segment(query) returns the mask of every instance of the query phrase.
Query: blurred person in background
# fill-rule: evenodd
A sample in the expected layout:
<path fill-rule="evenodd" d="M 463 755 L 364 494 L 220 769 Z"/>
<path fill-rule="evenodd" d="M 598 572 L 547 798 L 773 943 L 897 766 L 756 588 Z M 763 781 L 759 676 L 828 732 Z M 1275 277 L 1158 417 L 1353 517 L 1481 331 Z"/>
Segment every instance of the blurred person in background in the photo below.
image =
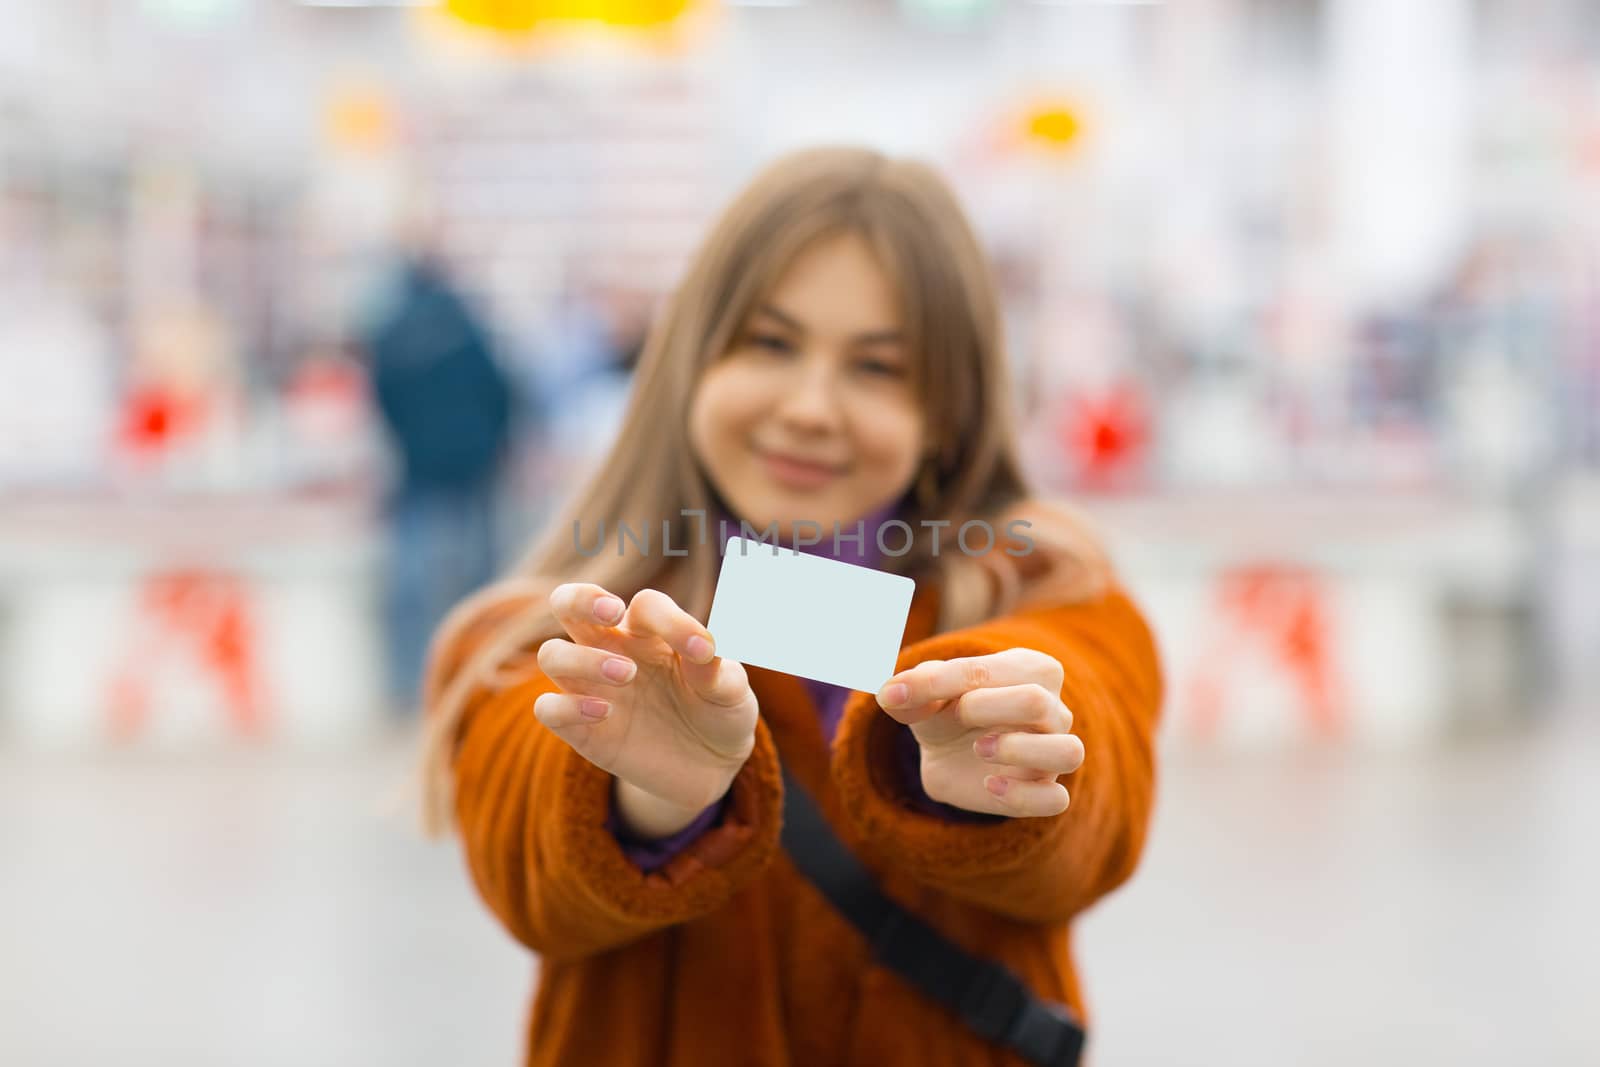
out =
<path fill-rule="evenodd" d="M 514 407 L 512 383 L 494 358 L 488 333 L 435 256 L 412 249 L 398 262 L 392 290 L 364 337 L 378 409 L 399 457 L 397 477 L 386 502 L 389 537 L 385 591 L 391 701 L 396 713 L 407 714 L 417 708 L 420 678 L 430 634 L 455 601 L 491 579 L 497 566 L 497 491 L 507 456 Z"/>
<path fill-rule="evenodd" d="M 1154 787 L 1154 731 L 1164 683 L 1150 631 L 1091 533 L 1028 485 L 1018 459 L 996 297 L 977 242 L 953 194 L 929 167 L 856 149 L 819 149 L 785 158 L 758 177 L 717 223 L 648 336 L 621 431 L 604 463 L 511 575 L 462 603 L 439 630 L 426 686 L 425 766 L 429 828 L 459 827 L 471 876 L 488 906 L 514 938 L 543 958 L 524 1045 L 527 1064 L 636 1064 L 997 1062 L 996 1046 L 882 965 L 847 919 L 778 860 L 785 788 L 779 758 L 893 897 L 928 923 L 1010 969 L 1036 998 L 1082 1018 L 1083 1000 L 1068 946 L 1073 919 L 1131 875 L 1143 849 Z M 802 521 L 836 532 L 807 551 L 913 577 L 917 585 L 895 673 L 876 696 L 719 658 L 706 624 L 721 553 L 704 531 L 726 538 L 730 520 L 793 539 Z M 675 553 L 622 541 L 591 552 L 577 533 L 618 523 L 674 524 Z M 1031 548 L 954 548 L 955 531 L 976 517 L 997 530 L 1026 522 Z M 699 542 L 683 509 L 704 511 Z"/>

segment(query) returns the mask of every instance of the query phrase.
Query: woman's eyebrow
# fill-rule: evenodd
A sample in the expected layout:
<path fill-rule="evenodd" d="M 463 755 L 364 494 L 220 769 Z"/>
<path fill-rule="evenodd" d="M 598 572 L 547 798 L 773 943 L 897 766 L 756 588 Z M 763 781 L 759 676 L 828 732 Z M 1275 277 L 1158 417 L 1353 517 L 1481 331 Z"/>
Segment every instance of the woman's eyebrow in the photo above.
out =
<path fill-rule="evenodd" d="M 863 345 L 882 344 L 898 344 L 904 341 L 904 334 L 899 329 L 885 329 L 858 333 L 851 338 L 854 343 Z"/>
<path fill-rule="evenodd" d="M 850 339 L 852 343 L 864 345 L 879 344 L 897 344 L 904 341 L 904 334 L 896 327 L 855 333 Z M 768 316 L 794 332 L 804 334 L 806 330 L 803 324 L 795 317 L 770 304 L 761 304 L 756 309 L 756 313 Z"/>
<path fill-rule="evenodd" d="M 776 320 L 789 329 L 799 333 L 805 333 L 803 325 L 795 318 L 771 304 L 762 304 L 756 308 L 756 313 L 766 315 Z"/>

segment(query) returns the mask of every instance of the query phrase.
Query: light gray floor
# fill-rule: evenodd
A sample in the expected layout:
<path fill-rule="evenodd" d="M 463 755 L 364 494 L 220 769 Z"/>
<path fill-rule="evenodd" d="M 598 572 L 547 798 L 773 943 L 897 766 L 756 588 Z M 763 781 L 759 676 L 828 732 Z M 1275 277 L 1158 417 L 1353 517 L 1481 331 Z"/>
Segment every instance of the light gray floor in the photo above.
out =
<path fill-rule="evenodd" d="M 1136 879 L 1082 923 L 1082 961 L 1094 1007 L 1096 1065 L 1600 1064 L 1600 1027 L 1592 1022 L 1599 997 L 1600 743 L 1569 725 L 1412 756 L 1168 756 L 1153 841 Z M 515 1063 L 532 962 L 498 931 L 474 898 L 453 847 L 421 843 L 393 810 L 409 753 L 395 745 L 344 755 L 239 754 L 206 758 L 0 756 L 0 1063 L 12 1067 L 102 1064 L 486 1065 Z"/>
<path fill-rule="evenodd" d="M 1600 1065 L 1600 908 L 1600 746 L 1593 731 L 1569 721 L 1514 740 L 1486 738 L 1427 756 L 1326 756 L 1276 761 L 1233 759 L 1170 761 L 1147 863 L 1125 890 L 1104 903 L 1084 922 L 1083 965 L 1098 1021 L 1098 1064 L 1362 1065 Z"/>

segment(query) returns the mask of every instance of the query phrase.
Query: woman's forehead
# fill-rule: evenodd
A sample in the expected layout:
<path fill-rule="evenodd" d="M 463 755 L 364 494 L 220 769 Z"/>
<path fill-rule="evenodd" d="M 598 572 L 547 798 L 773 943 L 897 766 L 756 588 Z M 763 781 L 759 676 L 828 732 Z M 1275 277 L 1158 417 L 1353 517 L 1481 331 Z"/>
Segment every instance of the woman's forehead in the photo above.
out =
<path fill-rule="evenodd" d="M 757 300 L 751 310 L 792 327 L 813 330 L 833 329 L 851 333 L 897 331 L 903 324 L 899 281 L 885 268 L 867 242 L 857 234 L 849 233 L 818 241 L 804 249 L 784 266 L 766 294 Z"/>

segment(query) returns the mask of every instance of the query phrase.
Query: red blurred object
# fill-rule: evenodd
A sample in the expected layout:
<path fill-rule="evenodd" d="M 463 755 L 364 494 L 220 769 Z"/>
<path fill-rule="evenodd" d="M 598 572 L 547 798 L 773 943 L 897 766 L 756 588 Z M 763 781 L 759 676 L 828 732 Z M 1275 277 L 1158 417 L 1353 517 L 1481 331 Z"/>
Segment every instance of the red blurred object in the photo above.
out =
<path fill-rule="evenodd" d="M 1262 563 L 1239 567 L 1225 572 L 1218 583 L 1211 643 L 1198 660 L 1199 667 L 1191 682 L 1189 694 L 1195 728 L 1202 738 L 1213 739 L 1220 729 L 1224 710 L 1225 674 L 1247 644 L 1264 648 L 1271 659 L 1285 670 L 1294 683 L 1313 732 L 1324 739 L 1334 740 L 1344 733 L 1343 698 L 1333 653 L 1331 613 L 1321 575 L 1300 566 Z"/>
<path fill-rule="evenodd" d="M 110 704 L 110 730 L 117 740 L 131 740 L 149 720 L 149 691 L 153 669 L 165 655 L 187 651 L 218 684 L 231 727 L 243 737 L 260 737 L 265 731 L 253 617 L 244 583 L 233 574 L 187 569 L 154 574 L 146 580 L 140 599 L 141 623 L 113 680 Z"/>
<path fill-rule="evenodd" d="M 303 432 L 314 436 L 335 437 L 358 432 L 370 405 L 368 380 L 360 366 L 352 360 L 335 357 L 317 357 L 305 360 L 286 384 L 283 398 L 288 416 Z"/>
<path fill-rule="evenodd" d="M 1112 488 L 1130 481 L 1143 465 L 1150 437 L 1150 419 L 1147 405 L 1141 392 L 1132 384 L 1122 383 L 1098 394 L 1078 393 L 1068 397 L 1060 424 L 1060 440 L 1067 453 L 1075 462 L 1081 487 L 1099 489 Z"/>
<path fill-rule="evenodd" d="M 290 401 L 312 401 L 331 400 L 358 406 L 366 399 L 366 379 L 358 365 L 351 361 L 335 358 L 316 358 L 303 361 L 289 381 L 286 391 Z"/>
<path fill-rule="evenodd" d="M 158 386 L 141 386 L 132 390 L 124 399 L 118 435 L 118 443 L 124 450 L 140 455 L 147 455 L 166 450 L 175 442 L 196 432 L 204 422 L 205 406 L 201 400 Z"/>

